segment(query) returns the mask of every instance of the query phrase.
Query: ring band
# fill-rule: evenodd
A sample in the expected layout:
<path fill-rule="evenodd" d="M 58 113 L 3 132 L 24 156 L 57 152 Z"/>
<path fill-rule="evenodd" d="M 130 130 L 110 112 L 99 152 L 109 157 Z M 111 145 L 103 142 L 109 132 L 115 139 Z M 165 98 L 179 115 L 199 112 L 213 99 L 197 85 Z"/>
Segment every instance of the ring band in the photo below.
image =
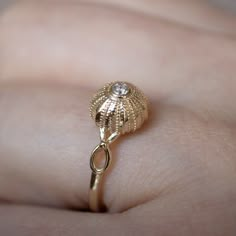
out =
<path fill-rule="evenodd" d="M 90 167 L 92 171 L 89 192 L 89 207 L 92 212 L 103 212 L 107 210 L 102 198 L 102 181 L 105 172 L 110 165 L 112 157 L 110 148 L 110 144 L 116 140 L 120 135 L 134 131 L 141 127 L 144 122 L 148 117 L 148 103 L 147 99 L 139 89 L 130 83 L 115 81 L 107 84 L 94 95 L 90 104 L 90 114 L 93 120 L 94 120 L 100 131 L 100 142 L 94 149 L 90 157 Z M 101 150 L 104 152 L 104 162 L 101 168 L 96 165 L 96 158 Z"/>

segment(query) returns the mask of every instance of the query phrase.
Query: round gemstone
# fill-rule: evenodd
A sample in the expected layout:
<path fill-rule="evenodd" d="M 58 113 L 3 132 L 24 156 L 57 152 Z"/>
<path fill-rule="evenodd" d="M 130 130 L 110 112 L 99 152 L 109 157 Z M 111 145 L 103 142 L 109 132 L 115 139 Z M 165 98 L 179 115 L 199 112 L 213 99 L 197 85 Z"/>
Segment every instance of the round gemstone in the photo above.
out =
<path fill-rule="evenodd" d="M 116 95 L 120 96 L 124 96 L 128 94 L 130 89 L 129 90 L 129 86 L 125 83 L 123 82 L 116 82 L 116 83 L 112 85 L 112 92 Z"/>

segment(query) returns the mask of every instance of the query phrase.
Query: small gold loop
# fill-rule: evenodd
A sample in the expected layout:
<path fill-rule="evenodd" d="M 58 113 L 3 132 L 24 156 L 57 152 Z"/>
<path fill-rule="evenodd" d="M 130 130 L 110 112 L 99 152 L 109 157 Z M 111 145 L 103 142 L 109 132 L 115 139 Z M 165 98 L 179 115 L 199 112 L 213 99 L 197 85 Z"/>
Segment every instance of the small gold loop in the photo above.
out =
<path fill-rule="evenodd" d="M 113 133 L 107 138 L 107 142 L 110 144 L 116 140 L 118 138 L 120 134 L 118 133 Z"/>
<path fill-rule="evenodd" d="M 100 144 L 96 146 L 91 155 L 90 160 L 90 167 L 95 174 L 103 174 L 105 171 L 109 166 L 111 159 L 111 155 L 110 150 L 108 146 L 105 142 L 101 142 Z M 102 149 L 104 151 L 105 157 L 105 161 L 104 166 L 100 168 L 96 167 L 95 163 L 94 159 L 95 161 L 96 154 Z"/>
<path fill-rule="evenodd" d="M 109 135 L 108 137 L 108 132 L 106 128 L 102 127 L 104 128 L 100 128 L 100 136 L 101 142 L 102 142 L 110 144 L 116 140 L 120 135 L 120 133 L 116 132 L 109 134 Z"/>

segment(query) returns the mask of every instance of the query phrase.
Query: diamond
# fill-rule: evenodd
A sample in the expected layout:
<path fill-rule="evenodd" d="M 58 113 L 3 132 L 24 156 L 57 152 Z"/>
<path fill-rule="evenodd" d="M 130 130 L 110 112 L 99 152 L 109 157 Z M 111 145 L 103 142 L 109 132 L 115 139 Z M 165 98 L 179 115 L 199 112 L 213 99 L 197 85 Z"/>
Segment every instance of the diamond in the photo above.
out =
<path fill-rule="evenodd" d="M 116 95 L 120 96 L 124 96 L 128 94 L 130 90 L 129 86 L 126 83 L 122 82 L 116 82 L 116 83 L 112 85 L 112 92 Z"/>

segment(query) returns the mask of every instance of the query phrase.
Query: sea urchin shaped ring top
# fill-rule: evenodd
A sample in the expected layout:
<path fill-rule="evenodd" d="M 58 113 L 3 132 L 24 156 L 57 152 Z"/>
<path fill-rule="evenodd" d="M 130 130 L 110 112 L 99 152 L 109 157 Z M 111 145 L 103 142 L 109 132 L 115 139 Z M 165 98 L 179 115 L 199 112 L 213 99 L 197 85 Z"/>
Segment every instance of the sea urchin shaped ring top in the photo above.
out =
<path fill-rule="evenodd" d="M 90 160 L 90 166 L 92 170 L 91 182 L 90 185 L 89 200 L 90 210 L 97 212 L 106 210 L 101 198 L 100 187 L 102 177 L 105 171 L 109 166 L 111 159 L 111 152 L 109 146 L 119 135 L 126 133 L 132 132 L 141 127 L 144 122 L 148 117 L 148 110 L 147 99 L 140 90 L 133 85 L 127 82 L 117 82 L 108 83 L 93 96 L 90 107 L 90 113 L 92 118 L 100 129 L 100 134 L 101 142 L 93 151 Z M 100 150 L 103 150 L 105 155 L 105 161 L 103 167 L 99 168 L 96 165 L 95 158 Z"/>

